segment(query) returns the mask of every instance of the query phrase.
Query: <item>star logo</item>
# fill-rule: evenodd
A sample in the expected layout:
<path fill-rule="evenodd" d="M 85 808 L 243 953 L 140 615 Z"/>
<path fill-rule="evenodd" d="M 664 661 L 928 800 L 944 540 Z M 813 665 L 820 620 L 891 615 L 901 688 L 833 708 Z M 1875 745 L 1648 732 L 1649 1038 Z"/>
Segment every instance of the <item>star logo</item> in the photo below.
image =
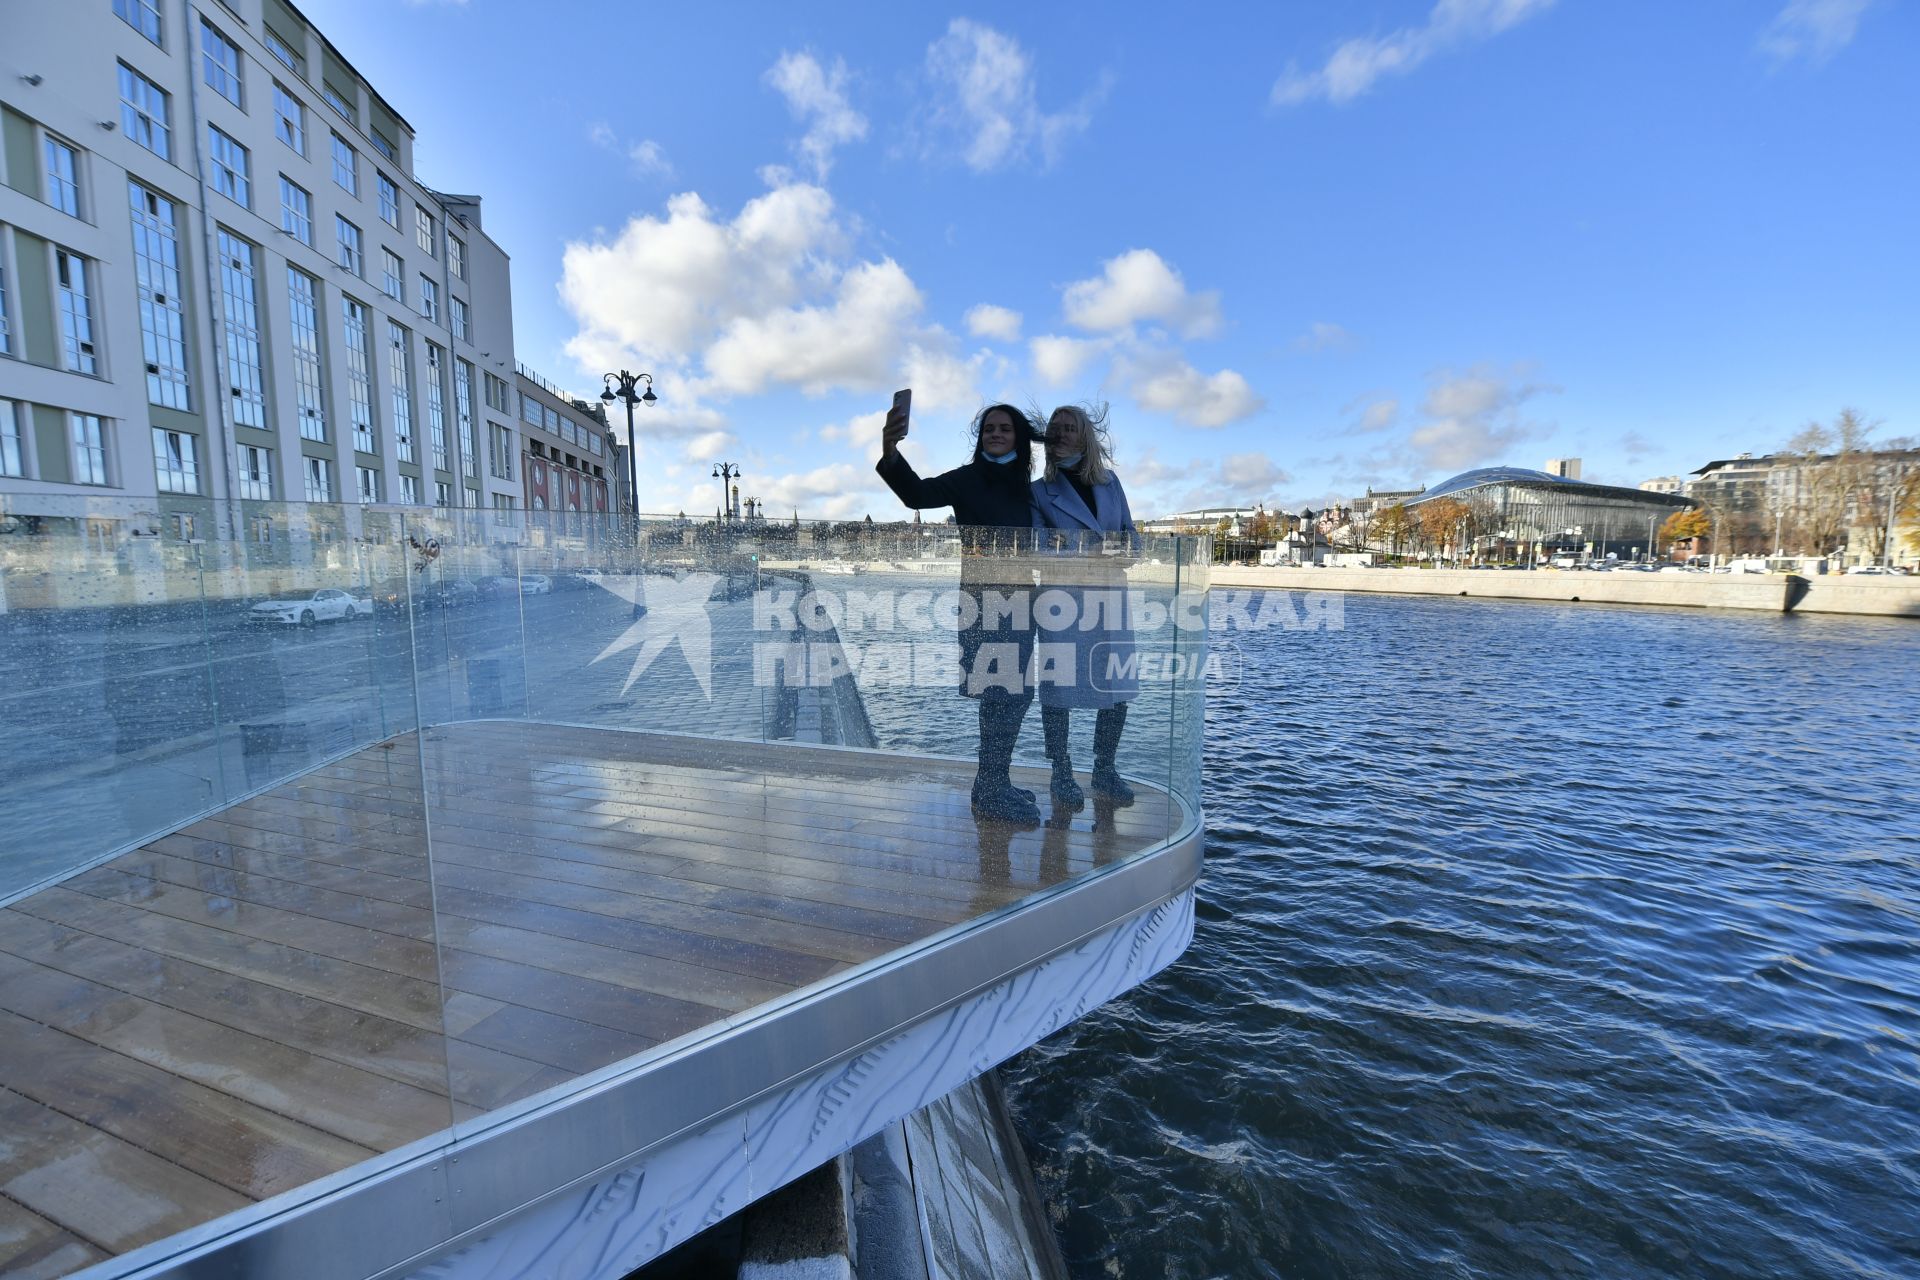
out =
<path fill-rule="evenodd" d="M 639 648 L 621 691 L 623 696 L 666 647 L 677 641 L 707 700 L 711 701 L 711 627 L 707 605 L 714 589 L 722 580 L 718 574 L 693 573 L 678 581 L 664 576 L 600 576 L 596 584 L 629 603 L 643 607 L 647 611 L 591 661 L 590 665 L 635 646 Z"/>

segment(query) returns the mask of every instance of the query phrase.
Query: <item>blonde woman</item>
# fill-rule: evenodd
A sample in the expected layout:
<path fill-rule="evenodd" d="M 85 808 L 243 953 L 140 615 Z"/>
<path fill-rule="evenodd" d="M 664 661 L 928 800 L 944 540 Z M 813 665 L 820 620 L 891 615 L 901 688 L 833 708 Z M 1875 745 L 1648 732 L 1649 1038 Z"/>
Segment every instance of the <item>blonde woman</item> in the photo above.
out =
<path fill-rule="evenodd" d="M 1106 595 L 1125 586 L 1124 571 L 1099 557 L 1110 536 L 1121 535 L 1130 541 L 1136 533 L 1125 491 L 1110 467 L 1106 405 L 1062 405 L 1048 416 L 1045 472 L 1033 485 L 1036 527 L 1052 531 L 1046 542 L 1076 557 L 1052 574 L 1068 581 L 1084 616 L 1092 587 Z M 1121 807 L 1134 802 L 1133 791 L 1116 770 L 1115 759 L 1130 700 L 1138 694 L 1137 680 L 1114 673 L 1131 670 L 1132 633 L 1116 618 L 1102 616 L 1100 627 L 1084 629 L 1085 617 L 1051 639 L 1073 642 L 1074 671 L 1039 684 L 1045 751 L 1052 764 L 1051 796 L 1056 805 L 1075 811 L 1084 805 L 1085 795 L 1075 779 L 1069 747 L 1069 711 L 1074 708 L 1095 708 L 1094 763 L 1089 785 L 1094 793 Z"/>

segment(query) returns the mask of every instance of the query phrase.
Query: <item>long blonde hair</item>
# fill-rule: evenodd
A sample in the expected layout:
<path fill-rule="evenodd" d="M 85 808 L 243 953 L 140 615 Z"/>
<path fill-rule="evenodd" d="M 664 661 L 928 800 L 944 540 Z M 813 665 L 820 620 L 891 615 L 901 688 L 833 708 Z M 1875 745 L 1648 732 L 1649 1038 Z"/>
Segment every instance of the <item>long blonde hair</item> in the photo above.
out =
<path fill-rule="evenodd" d="M 1060 405 L 1049 414 L 1046 421 L 1050 427 L 1053 418 L 1064 413 L 1076 420 L 1080 430 L 1085 456 L 1080 468 L 1081 478 L 1090 486 L 1102 485 L 1112 476 L 1110 438 L 1107 425 L 1109 409 L 1107 402 Z M 1059 479 L 1059 471 L 1049 450 L 1044 471 L 1044 478 L 1049 481 Z"/>

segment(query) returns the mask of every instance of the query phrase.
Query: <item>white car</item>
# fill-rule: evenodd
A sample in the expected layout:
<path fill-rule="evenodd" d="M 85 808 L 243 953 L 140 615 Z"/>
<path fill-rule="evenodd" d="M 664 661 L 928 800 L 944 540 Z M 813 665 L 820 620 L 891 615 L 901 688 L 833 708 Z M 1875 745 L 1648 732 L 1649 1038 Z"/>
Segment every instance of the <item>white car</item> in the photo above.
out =
<path fill-rule="evenodd" d="M 550 594 L 552 590 L 552 579 L 546 575 L 540 574 L 522 574 L 519 579 L 519 587 L 522 595 Z"/>
<path fill-rule="evenodd" d="M 374 605 L 370 599 L 358 598 L 338 589 L 320 589 L 308 595 L 293 595 L 259 602 L 251 607 L 247 616 L 250 623 L 311 626 L 323 621 L 351 620 L 372 617 Z"/>
<path fill-rule="evenodd" d="M 1888 575 L 1888 570 L 1878 565 L 1859 565 L 1848 568 L 1845 572 L 1845 576 L 1861 575 L 1884 576 Z"/>

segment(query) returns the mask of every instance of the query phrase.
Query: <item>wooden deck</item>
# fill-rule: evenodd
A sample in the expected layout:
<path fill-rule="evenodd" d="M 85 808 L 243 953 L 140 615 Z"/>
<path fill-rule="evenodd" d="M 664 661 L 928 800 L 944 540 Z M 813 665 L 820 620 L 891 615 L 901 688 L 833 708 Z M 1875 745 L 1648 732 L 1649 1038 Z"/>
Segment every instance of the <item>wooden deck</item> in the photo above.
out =
<path fill-rule="evenodd" d="M 53 1276 L 201 1224 L 766 1002 L 1167 839 L 1173 825 L 1164 793 L 1143 788 L 1133 808 L 1083 811 L 1068 824 L 1025 833 L 975 823 L 967 807 L 971 764 L 838 750 L 515 723 L 439 727 L 358 752 L 0 910 L 0 1275 Z M 1044 797 L 1044 772 L 1020 779 Z"/>

